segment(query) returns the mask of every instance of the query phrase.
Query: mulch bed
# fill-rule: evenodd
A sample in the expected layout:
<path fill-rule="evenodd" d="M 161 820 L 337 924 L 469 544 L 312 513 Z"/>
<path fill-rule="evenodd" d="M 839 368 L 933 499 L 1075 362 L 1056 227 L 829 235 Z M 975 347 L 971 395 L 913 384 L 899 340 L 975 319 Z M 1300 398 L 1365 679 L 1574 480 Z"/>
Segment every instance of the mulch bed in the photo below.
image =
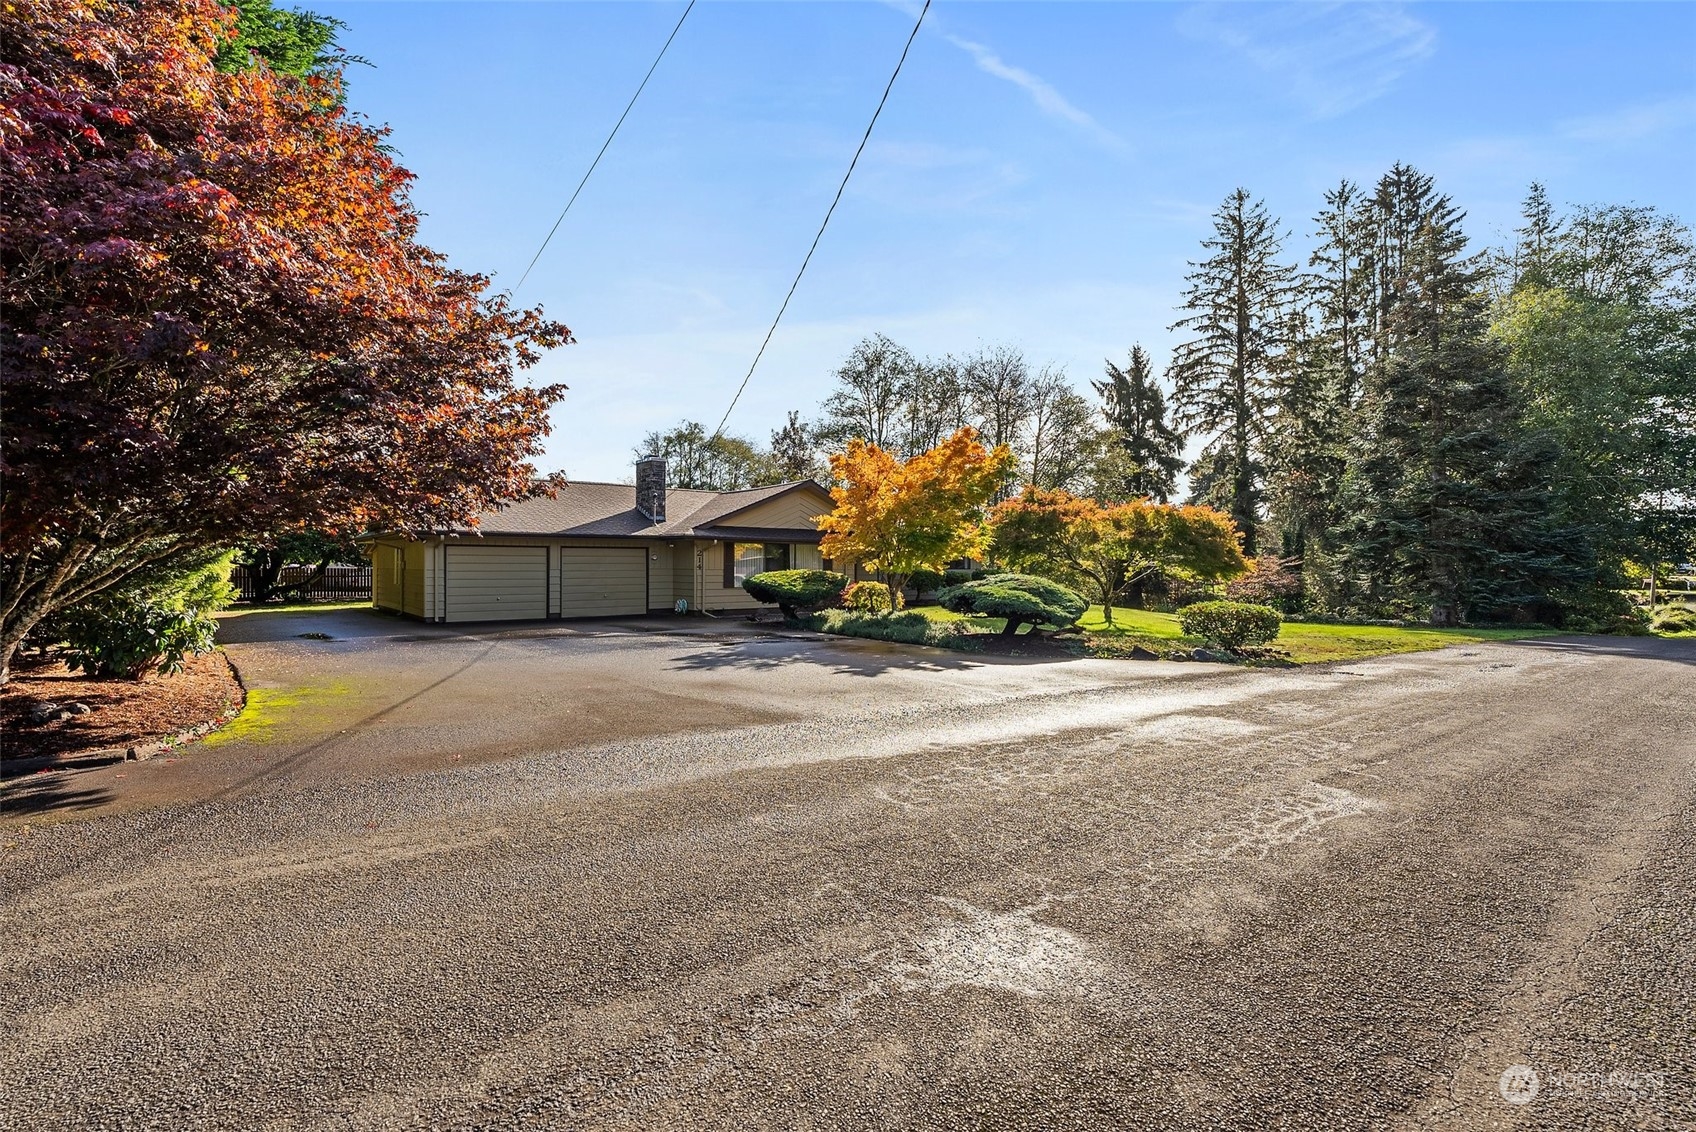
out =
<path fill-rule="evenodd" d="M 51 758 L 64 761 L 90 751 L 157 741 L 201 724 L 227 719 L 241 709 L 245 694 L 222 651 L 216 651 L 191 658 L 180 674 L 150 677 L 137 681 L 91 679 L 53 659 L 20 660 L 0 696 L 0 727 L 5 762 Z M 49 702 L 64 705 L 81 702 L 94 710 L 70 719 L 31 726 L 25 720 L 32 707 Z"/>

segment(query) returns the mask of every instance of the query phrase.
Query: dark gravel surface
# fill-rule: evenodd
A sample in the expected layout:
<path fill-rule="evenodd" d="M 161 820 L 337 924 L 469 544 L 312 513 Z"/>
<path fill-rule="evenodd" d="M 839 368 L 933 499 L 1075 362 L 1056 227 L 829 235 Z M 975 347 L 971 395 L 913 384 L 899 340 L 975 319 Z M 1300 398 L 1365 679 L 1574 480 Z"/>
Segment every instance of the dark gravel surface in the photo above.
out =
<path fill-rule="evenodd" d="M 1696 644 L 1565 639 L 1484 645 L 1299 672 L 1096 661 L 1029 663 L 767 636 L 438 634 L 348 620 L 329 644 L 251 631 L 230 652 L 247 679 L 291 702 L 264 725 L 175 762 L 96 772 L 65 790 L 78 804 L 4 819 L 0 865 L 0 1129 L 711 1128 L 1696 1128 L 1696 722 Z M 1539 1075 L 1530 1103 L 1507 1104 L 1499 1080 L 1515 1064 Z"/>

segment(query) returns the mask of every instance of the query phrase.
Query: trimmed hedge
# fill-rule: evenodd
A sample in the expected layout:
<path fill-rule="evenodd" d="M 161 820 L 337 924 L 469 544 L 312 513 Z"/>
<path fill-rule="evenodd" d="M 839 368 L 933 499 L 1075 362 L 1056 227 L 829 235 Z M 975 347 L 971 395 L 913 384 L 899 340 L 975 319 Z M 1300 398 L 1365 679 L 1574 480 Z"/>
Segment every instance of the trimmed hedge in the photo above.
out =
<path fill-rule="evenodd" d="M 919 612 L 868 612 L 845 609 L 829 609 L 804 619 L 803 624 L 814 631 L 897 643 L 956 648 L 974 648 L 956 624 L 932 622 Z"/>
<path fill-rule="evenodd" d="M 1281 630 L 1282 617 L 1277 611 L 1266 606 L 1226 601 L 1204 601 L 1183 607 L 1178 614 L 1180 626 L 1186 635 L 1195 636 L 1233 651 L 1252 645 L 1266 644 L 1276 638 Z"/>
<path fill-rule="evenodd" d="M 836 604 L 849 584 L 847 576 L 833 571 L 794 569 L 759 573 L 744 579 L 742 586 L 749 595 L 762 603 L 778 605 L 784 617 L 793 620 L 804 612 L 811 612 Z"/>
<path fill-rule="evenodd" d="M 911 586 L 915 594 L 920 594 L 933 592 L 945 586 L 944 574 L 933 570 L 921 569 L 912 572 L 907 578 L 907 584 Z"/>
<path fill-rule="evenodd" d="M 892 607 L 890 589 L 879 581 L 860 581 L 847 586 L 842 595 L 841 606 L 846 609 L 871 613 L 890 612 Z M 894 608 L 898 609 L 904 606 L 904 596 L 898 592 L 894 598 Z"/>
<path fill-rule="evenodd" d="M 1075 623 L 1088 607 L 1087 601 L 1075 591 L 1049 579 L 1031 575 L 997 574 L 983 579 L 946 588 L 938 594 L 938 602 L 951 611 L 1007 620 L 1001 635 L 1012 636 L 1022 624 L 1063 628 Z"/>

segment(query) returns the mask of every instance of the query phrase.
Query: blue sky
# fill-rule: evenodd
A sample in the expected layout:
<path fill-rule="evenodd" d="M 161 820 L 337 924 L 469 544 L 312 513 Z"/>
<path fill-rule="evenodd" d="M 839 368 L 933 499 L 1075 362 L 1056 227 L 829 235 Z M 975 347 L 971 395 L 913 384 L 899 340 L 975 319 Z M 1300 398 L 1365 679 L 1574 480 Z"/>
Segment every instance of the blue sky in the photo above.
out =
<path fill-rule="evenodd" d="M 793 408 L 811 414 L 854 341 L 879 330 L 920 353 L 962 352 L 1004 341 L 1065 370 L 1080 388 L 1138 341 L 1163 365 L 1186 261 L 1196 257 L 1212 210 L 1238 184 L 1264 198 L 1302 251 L 1323 191 L 1344 177 L 1370 182 L 1396 159 L 1420 166 L 1467 211 L 1474 241 L 1494 242 L 1512 227 L 1528 182 L 1542 179 L 1556 202 L 1640 202 L 1696 222 L 1696 4 L 1328 4 L 978 3 L 936 0 L 860 166 L 787 315 L 728 428 L 761 439 Z M 587 479 L 628 479 L 631 449 L 645 432 L 688 418 L 716 424 L 753 356 L 850 158 L 917 11 L 903 3 L 739 3 L 702 0 L 518 298 L 568 323 L 578 338 L 531 373 L 571 384 L 541 465 Z M 415 174 L 425 242 L 512 287 L 683 9 L 682 3 L 303 3 L 347 22 L 343 45 L 376 65 L 352 71 L 351 105 L 394 129 L 392 141 Z"/>

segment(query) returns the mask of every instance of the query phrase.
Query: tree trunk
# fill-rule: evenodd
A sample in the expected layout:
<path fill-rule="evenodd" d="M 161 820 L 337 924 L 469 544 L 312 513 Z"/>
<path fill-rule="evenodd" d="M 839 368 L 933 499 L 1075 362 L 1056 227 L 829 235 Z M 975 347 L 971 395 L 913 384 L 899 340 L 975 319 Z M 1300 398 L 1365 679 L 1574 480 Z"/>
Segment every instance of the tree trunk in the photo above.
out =
<path fill-rule="evenodd" d="M 1011 637 L 1016 635 L 1019 628 L 1023 623 L 1017 620 L 1012 619 L 1008 619 L 1004 625 L 1003 629 L 999 632 L 998 636 L 1003 637 Z"/>

